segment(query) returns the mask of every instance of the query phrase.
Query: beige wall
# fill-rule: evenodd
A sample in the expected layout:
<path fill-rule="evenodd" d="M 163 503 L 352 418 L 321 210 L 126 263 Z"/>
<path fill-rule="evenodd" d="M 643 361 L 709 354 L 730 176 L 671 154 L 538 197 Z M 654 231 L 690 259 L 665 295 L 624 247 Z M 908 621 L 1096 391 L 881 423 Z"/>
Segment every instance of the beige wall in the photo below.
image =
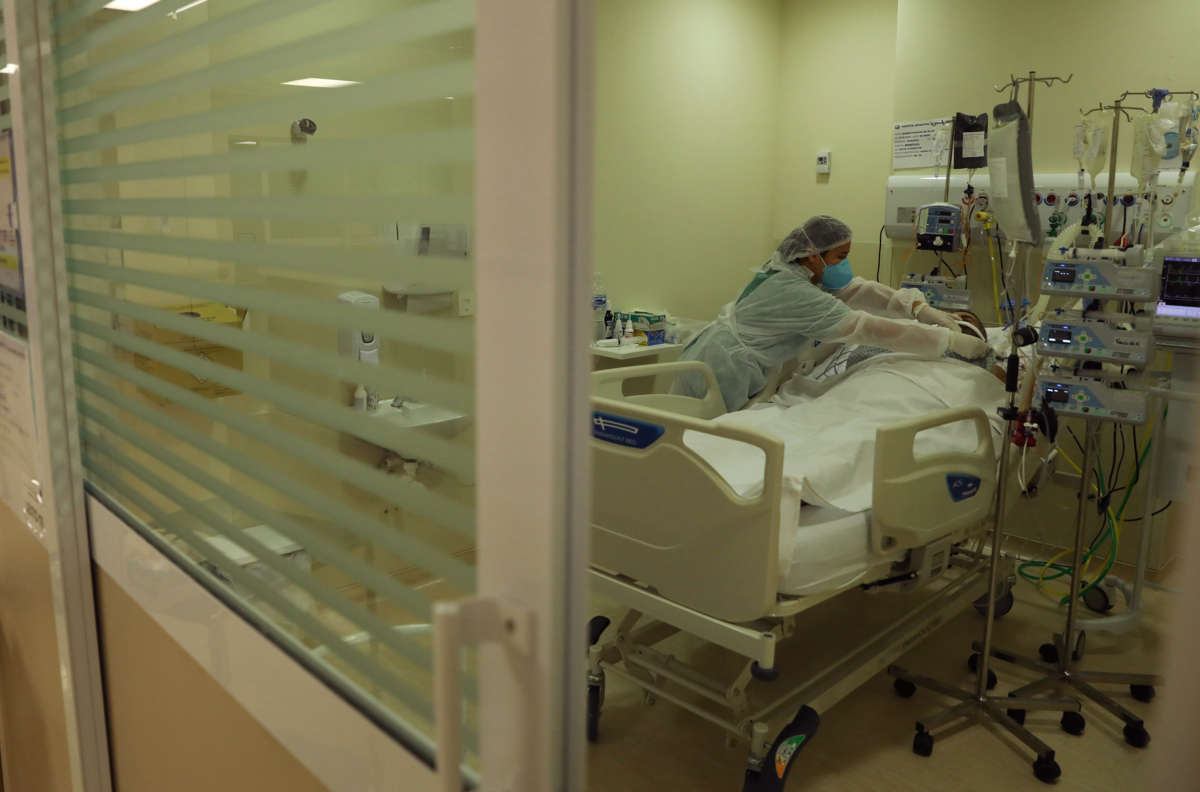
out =
<path fill-rule="evenodd" d="M 326 788 L 186 652 L 104 571 L 94 566 L 113 765 L 114 787 L 122 792 L 185 792 L 287 790 L 294 792 L 323 792 Z M 17 789 L 58 789 L 54 787 L 30 786 Z"/>
<path fill-rule="evenodd" d="M 897 10 L 895 0 L 846 0 L 836 3 L 787 0 L 783 14 L 778 146 L 775 158 L 776 198 L 771 237 L 776 241 L 813 214 L 831 214 L 849 223 L 856 235 L 849 259 L 858 275 L 874 277 L 879 228 L 884 212 L 884 186 L 890 165 L 890 132 Z M 819 176 L 814 169 L 817 150 L 831 149 L 832 173 Z"/>
<path fill-rule="evenodd" d="M 0 710 L 2 743 L 0 754 L 5 788 L 17 792 L 36 790 L 48 792 L 71 789 L 71 782 L 64 706 L 62 692 L 48 553 L 7 505 L 0 503 Z"/>
<path fill-rule="evenodd" d="M 597 74 L 595 262 L 614 303 L 621 308 L 666 309 L 683 316 L 708 317 L 739 291 L 774 245 L 772 228 L 781 8 L 777 0 L 606 0 L 597 4 Z"/>
<path fill-rule="evenodd" d="M 702 2 L 608 0 L 598 4 L 596 264 L 614 300 L 701 318 L 710 317 L 742 287 L 746 275 L 792 227 L 814 213 L 829 213 L 844 218 L 856 232 L 851 261 L 859 275 L 873 275 L 887 178 L 891 173 L 890 122 L 943 117 L 956 111 L 988 113 L 1003 96 L 991 88 L 1011 73 L 1076 74 L 1070 85 L 1040 90 L 1034 100 L 1034 158 L 1038 171 L 1075 171 L 1071 132 L 1080 108 L 1111 100 L 1123 90 L 1152 87 L 1188 88 L 1200 83 L 1200 18 L 1190 0 L 1156 0 L 1154 46 L 1139 57 L 1103 57 L 1100 52 L 1131 53 L 1125 27 L 1105 22 L 1127 16 L 1128 8 L 1115 2 L 1013 0 L 1002 13 L 981 16 L 977 7 L 952 0 L 781 0 L 777 3 L 706 0 Z M 991 291 L 985 255 L 981 249 L 972 260 L 980 293 Z M 816 151 L 832 150 L 832 175 L 815 174 Z M 1130 133 L 1124 126 L 1118 169 L 1128 171 Z M 892 245 L 884 241 L 884 281 L 901 271 L 891 272 Z M 1072 36 L 1086 43 L 1087 59 L 1064 42 Z M 928 269 L 933 265 L 917 257 L 903 268 Z"/>

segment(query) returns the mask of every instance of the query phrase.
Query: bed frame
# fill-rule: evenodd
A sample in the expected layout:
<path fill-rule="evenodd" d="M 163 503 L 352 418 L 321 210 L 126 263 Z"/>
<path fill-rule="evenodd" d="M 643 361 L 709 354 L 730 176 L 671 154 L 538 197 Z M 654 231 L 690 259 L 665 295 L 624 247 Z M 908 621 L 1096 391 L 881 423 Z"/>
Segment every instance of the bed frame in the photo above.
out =
<path fill-rule="evenodd" d="M 689 361 L 606 370 L 593 373 L 593 436 L 594 492 L 591 572 L 594 592 L 629 609 L 609 639 L 600 641 L 610 622 L 604 616 L 593 619 L 589 641 L 588 737 L 596 740 L 606 673 L 614 673 L 640 687 L 648 700 L 669 700 L 723 728 L 734 742 L 747 739 L 751 749 L 744 790 L 781 790 L 798 748 L 815 730 L 819 715 L 988 590 L 977 553 L 967 553 L 961 544 L 987 526 L 995 502 L 996 470 L 990 427 L 982 408 L 949 409 L 879 430 L 876 441 L 875 480 L 869 537 L 877 551 L 907 551 L 904 562 L 883 562 L 866 578 L 881 589 L 929 586 L 930 598 L 820 674 L 778 692 L 770 703 L 755 710 L 746 691 L 752 680 L 771 682 L 780 677 L 775 661 L 776 643 L 794 633 L 796 615 L 842 592 L 790 598 L 778 592 L 778 553 L 780 520 L 796 520 L 797 514 L 781 515 L 783 442 L 765 434 L 713 422 L 725 410 L 715 378 L 704 363 Z M 682 442 L 689 430 L 750 444 L 763 452 L 763 492 L 755 498 L 740 498 L 708 463 Z M 743 669 L 732 681 L 717 680 L 654 647 L 681 631 L 740 655 Z M 913 441 L 921 431 L 959 421 L 974 422 L 979 442 L 974 452 L 913 457 Z M 669 385 L 678 375 L 700 372 L 710 385 L 704 399 L 671 394 Z M 654 377 L 655 394 L 625 395 L 627 380 Z M 773 718 L 801 709 L 778 734 L 770 725 Z"/>

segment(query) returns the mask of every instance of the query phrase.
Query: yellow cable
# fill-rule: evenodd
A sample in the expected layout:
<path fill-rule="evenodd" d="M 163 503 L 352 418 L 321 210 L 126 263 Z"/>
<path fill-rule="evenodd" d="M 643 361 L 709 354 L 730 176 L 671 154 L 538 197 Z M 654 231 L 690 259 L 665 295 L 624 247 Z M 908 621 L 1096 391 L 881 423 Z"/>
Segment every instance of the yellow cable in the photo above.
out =
<path fill-rule="evenodd" d="M 1046 594 L 1044 587 L 1052 585 L 1043 579 L 1050 566 L 1074 549 L 1072 548 L 1060 552 L 1044 563 L 1040 572 L 1037 585 L 1039 590 Z M 1114 558 L 1119 550 L 1123 521 L 1123 513 L 1118 520 L 1109 508 L 1107 514 L 1113 525 L 1114 541 L 1112 552 Z M 1146 440 L 1141 449 L 1135 449 L 1136 459 L 1141 459 L 1153 438 L 1157 416 L 1149 422 Z M 1058 454 L 1064 459 L 1082 475 L 1084 475 L 1082 467 L 1078 464 L 1065 452 L 1060 449 Z M 1094 552 L 1086 563 L 1081 578 L 1085 579 L 1090 572 L 1092 564 L 1096 559 Z M 1092 489 L 1099 495 L 1098 486 L 1093 482 Z M 1065 589 L 1064 596 L 1068 593 L 1070 589 Z"/>

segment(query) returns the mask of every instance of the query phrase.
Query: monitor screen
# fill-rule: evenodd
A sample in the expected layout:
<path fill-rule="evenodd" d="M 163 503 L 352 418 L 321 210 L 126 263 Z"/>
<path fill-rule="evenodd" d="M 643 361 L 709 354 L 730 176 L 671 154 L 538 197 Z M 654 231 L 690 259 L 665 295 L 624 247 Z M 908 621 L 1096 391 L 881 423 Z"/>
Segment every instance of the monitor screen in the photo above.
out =
<path fill-rule="evenodd" d="M 1159 317 L 1175 317 L 1200 318 L 1200 257 L 1166 256 L 1163 261 L 1161 292 L 1156 312 Z"/>
<path fill-rule="evenodd" d="M 1161 301 L 1170 305 L 1189 306 L 1200 306 L 1200 257 L 1168 257 L 1163 259 Z"/>

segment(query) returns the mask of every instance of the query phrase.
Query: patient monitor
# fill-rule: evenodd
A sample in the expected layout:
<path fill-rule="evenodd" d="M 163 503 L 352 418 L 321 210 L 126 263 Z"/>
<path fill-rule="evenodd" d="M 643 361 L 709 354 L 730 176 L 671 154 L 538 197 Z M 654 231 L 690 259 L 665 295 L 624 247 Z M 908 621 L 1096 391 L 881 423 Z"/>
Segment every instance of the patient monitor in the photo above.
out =
<path fill-rule="evenodd" d="M 1156 336 L 1181 339 L 1191 339 L 1190 346 L 1196 346 L 1200 336 L 1200 251 L 1189 254 L 1163 255 L 1159 298 L 1155 309 L 1154 332 Z"/>

